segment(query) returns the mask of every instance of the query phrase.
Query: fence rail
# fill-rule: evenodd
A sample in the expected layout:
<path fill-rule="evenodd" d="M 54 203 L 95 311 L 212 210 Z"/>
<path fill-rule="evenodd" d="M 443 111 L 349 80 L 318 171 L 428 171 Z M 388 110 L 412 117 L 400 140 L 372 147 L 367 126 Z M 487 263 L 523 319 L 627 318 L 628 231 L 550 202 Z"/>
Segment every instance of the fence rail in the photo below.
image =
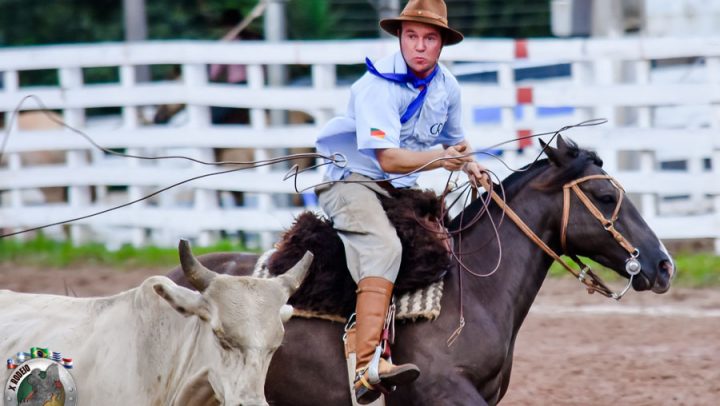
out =
<path fill-rule="evenodd" d="M 184 179 L 224 169 L 178 161 L 147 161 L 119 158 L 96 150 L 83 137 L 35 112 L 40 107 L 32 98 L 21 106 L 21 120 L 13 120 L 13 112 L 25 96 L 34 95 L 59 118 L 90 135 L 99 145 L 140 155 L 190 155 L 210 162 L 224 156 L 242 160 L 263 159 L 312 148 L 319 128 L 331 117 L 344 111 L 349 96 L 348 85 L 360 73 L 341 75 L 360 66 L 366 56 L 376 58 L 396 51 L 397 43 L 389 40 L 264 43 L 260 42 L 226 43 L 189 41 L 57 46 L 0 49 L 0 118 L 9 137 L 0 167 L 0 228 L 13 231 L 78 217 L 136 199 Z M 711 239 L 720 252 L 720 38 L 649 38 L 608 40 L 469 40 L 443 50 L 443 62 L 458 73 L 463 91 L 463 118 L 468 138 L 477 150 L 509 140 L 500 150 L 511 168 L 527 164 L 539 152 L 538 143 L 516 140 L 519 136 L 551 130 L 598 116 L 609 119 L 605 126 L 570 130 L 565 134 L 583 146 L 599 151 L 608 172 L 621 181 L 650 224 L 662 239 Z M 56 227 L 48 232 L 71 236 L 76 241 L 96 239 L 115 245 L 123 243 L 171 245 L 182 235 L 205 245 L 222 235 L 239 236 L 266 248 L 303 208 L 314 208 L 311 196 L 301 199 L 295 192 L 291 181 L 281 181 L 288 166 L 274 165 L 201 179 L 178 187 L 130 207 L 73 223 L 68 230 Z M 241 84 L 218 83 L 208 77 L 208 64 L 245 64 L 248 80 Z M 136 67 L 168 64 L 180 68 L 178 78 L 145 82 L 137 81 Z M 57 85 L 37 87 L 24 85 L 24 74 L 39 70 L 57 72 Z M 154 124 L 151 117 L 158 105 L 185 105 L 184 111 L 168 124 Z M 109 67 L 117 72 L 117 81 L 87 85 L 87 69 Z M 233 124 L 214 123 L 211 110 L 220 107 L 244 112 L 245 118 Z M 277 66 L 299 72 L 290 83 L 275 84 L 269 72 Z M 423 175 L 421 184 L 439 189 L 448 173 L 439 170 Z M 308 171 L 299 178 L 300 188 L 309 187 L 321 179 L 319 171 Z M 498 161 L 487 160 L 486 165 L 503 176 L 509 173 Z M 521 76 L 521 69 L 536 69 L 543 77 Z M 565 73 L 548 74 L 553 66 L 562 66 Z"/>

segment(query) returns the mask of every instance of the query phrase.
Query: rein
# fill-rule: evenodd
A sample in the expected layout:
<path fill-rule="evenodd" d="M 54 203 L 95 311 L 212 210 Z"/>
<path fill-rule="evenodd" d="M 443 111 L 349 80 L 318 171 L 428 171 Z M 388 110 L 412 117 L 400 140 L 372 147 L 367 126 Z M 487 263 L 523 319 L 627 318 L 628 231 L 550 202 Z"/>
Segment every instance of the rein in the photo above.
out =
<path fill-rule="evenodd" d="M 518 228 L 540 248 L 584 284 L 589 293 L 597 292 L 607 297 L 619 300 L 625 295 L 631 286 L 634 277 L 642 270 L 638 260 L 639 250 L 631 245 L 614 227 L 614 223 L 617 219 L 623 198 L 624 192 L 615 179 L 608 175 L 591 175 L 568 183 L 563 186 L 564 197 L 561 242 L 563 251 L 581 268 L 580 272 L 574 269 L 558 254 L 533 232 L 493 189 L 486 179 L 482 178 L 480 182 L 492 198 L 503 210 L 507 216 L 516 224 Z M 626 251 L 631 255 L 626 262 L 626 270 L 630 276 L 628 283 L 620 293 L 615 292 L 596 274 L 574 254 L 567 254 L 566 242 L 567 228 L 570 210 L 570 193 L 571 189 L 575 193 L 588 210 Z M 594 179 L 608 179 L 619 193 L 618 202 L 611 218 L 607 220 L 602 213 L 590 200 L 578 185 L 582 183 Z"/>

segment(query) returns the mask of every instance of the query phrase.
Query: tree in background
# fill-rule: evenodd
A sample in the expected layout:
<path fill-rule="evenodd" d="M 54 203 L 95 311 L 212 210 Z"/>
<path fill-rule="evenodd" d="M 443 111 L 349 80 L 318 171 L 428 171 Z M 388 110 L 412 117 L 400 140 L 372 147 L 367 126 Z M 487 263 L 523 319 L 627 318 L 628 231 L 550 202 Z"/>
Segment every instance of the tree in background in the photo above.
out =
<path fill-rule="evenodd" d="M 341 14 L 335 11 L 333 11 L 329 1 L 301 0 L 292 0 L 287 3 L 287 16 L 288 38 L 293 39 L 340 39 L 344 37 L 338 34 L 337 28 L 341 20 Z"/>
<path fill-rule="evenodd" d="M 115 0 L 76 0 L 58 1 L 36 0 L 0 0 L 0 46 L 12 46 L 88 42 L 105 41 L 120 41 L 123 37 L 121 21 L 122 17 L 122 2 Z"/>
<path fill-rule="evenodd" d="M 115 41 L 124 40 L 122 0 L 0 0 L 0 46 L 8 46 Z M 447 0 L 451 24 L 457 27 L 468 36 L 493 37 L 527 37 L 550 36 L 549 0 Z M 374 38 L 378 37 L 377 14 L 372 0 L 289 0 L 287 4 L 288 39 L 323 39 Z M 146 0 L 146 6 L 149 40 L 181 39 L 220 39 L 224 33 L 218 22 L 223 10 L 234 8 L 246 16 L 260 0 Z M 263 33 L 263 21 L 260 17 L 249 26 L 254 31 Z"/>
<path fill-rule="evenodd" d="M 471 36 L 490 37 L 524 38 L 535 37 L 547 37 L 552 36 L 550 29 L 550 9 L 548 0 L 474 0 L 474 22 L 467 34 Z"/>
<path fill-rule="evenodd" d="M 59 1 L 37 0 L 0 0 L 0 46 L 14 46 L 50 44 L 100 42 L 109 41 L 123 41 L 124 37 L 122 0 L 67 0 Z M 222 35 L 222 28 L 217 23 L 224 9 L 237 8 L 243 13 L 247 13 L 257 4 L 257 0 L 153 0 L 145 2 L 148 22 L 148 35 L 150 40 L 175 39 L 219 39 Z M 252 27 L 261 27 L 262 21 L 256 21 Z"/>

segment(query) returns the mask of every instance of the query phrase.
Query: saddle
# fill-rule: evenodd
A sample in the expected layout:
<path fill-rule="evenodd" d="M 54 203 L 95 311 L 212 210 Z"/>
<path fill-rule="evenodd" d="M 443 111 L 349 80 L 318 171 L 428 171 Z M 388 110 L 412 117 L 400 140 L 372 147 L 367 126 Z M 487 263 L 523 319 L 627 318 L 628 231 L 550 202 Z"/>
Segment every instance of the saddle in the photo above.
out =
<path fill-rule="evenodd" d="M 282 274 L 300 259 L 307 249 L 316 255 L 304 282 L 289 300 L 289 304 L 302 313 L 336 316 L 345 319 L 354 312 L 356 300 L 356 284 L 352 279 L 347 267 L 344 247 L 331 221 L 310 212 L 304 212 L 296 220 L 292 227 L 285 232 L 273 251 L 257 265 L 265 267 L 269 277 Z M 430 293 L 421 291 L 431 284 L 441 282 L 450 265 L 447 236 L 438 221 L 442 213 L 442 201 L 430 190 L 396 189 L 388 191 L 392 197 L 380 196 L 381 202 L 390 220 L 395 227 L 402 242 L 402 260 L 394 291 L 401 308 L 403 295 L 420 290 L 423 301 L 433 301 Z M 417 299 L 405 298 L 407 306 L 411 307 Z M 431 295 L 435 294 L 439 313 L 439 295 L 436 291 Z"/>

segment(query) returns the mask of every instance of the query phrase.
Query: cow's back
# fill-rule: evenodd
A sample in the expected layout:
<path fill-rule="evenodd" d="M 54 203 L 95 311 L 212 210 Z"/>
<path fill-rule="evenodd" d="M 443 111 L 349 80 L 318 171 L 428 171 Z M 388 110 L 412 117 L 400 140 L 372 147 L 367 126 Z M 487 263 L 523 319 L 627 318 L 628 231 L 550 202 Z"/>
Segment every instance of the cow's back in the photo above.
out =
<path fill-rule="evenodd" d="M 73 363 L 71 374 L 79 391 L 80 404 L 102 404 L 103 400 L 123 391 L 137 376 L 136 349 L 132 344 L 135 327 L 132 323 L 135 317 L 132 311 L 139 287 L 110 297 L 88 298 L 79 298 L 48 294 L 19 293 L 6 290 L 0 291 L 0 325 L 3 329 L 0 339 L 0 352 L 8 357 L 20 352 L 30 352 L 32 347 L 44 348 L 51 352 L 59 352 L 63 358 L 71 358 Z M 106 381 L 123 383 L 109 387 L 97 379 L 106 375 Z"/>
<path fill-rule="evenodd" d="M 5 348 L 12 343 L 27 342 L 39 346 L 48 341 L 52 341 L 58 344 L 71 342 L 73 338 L 70 334 L 66 334 L 67 330 L 88 329 L 94 324 L 93 309 L 93 300 L 82 298 L 74 298 L 58 295 L 21 293 L 3 290 L 0 293 L 0 325 L 4 326 L 0 339 L 0 348 L 8 355 L 21 351 L 29 351 L 29 348 Z"/>

